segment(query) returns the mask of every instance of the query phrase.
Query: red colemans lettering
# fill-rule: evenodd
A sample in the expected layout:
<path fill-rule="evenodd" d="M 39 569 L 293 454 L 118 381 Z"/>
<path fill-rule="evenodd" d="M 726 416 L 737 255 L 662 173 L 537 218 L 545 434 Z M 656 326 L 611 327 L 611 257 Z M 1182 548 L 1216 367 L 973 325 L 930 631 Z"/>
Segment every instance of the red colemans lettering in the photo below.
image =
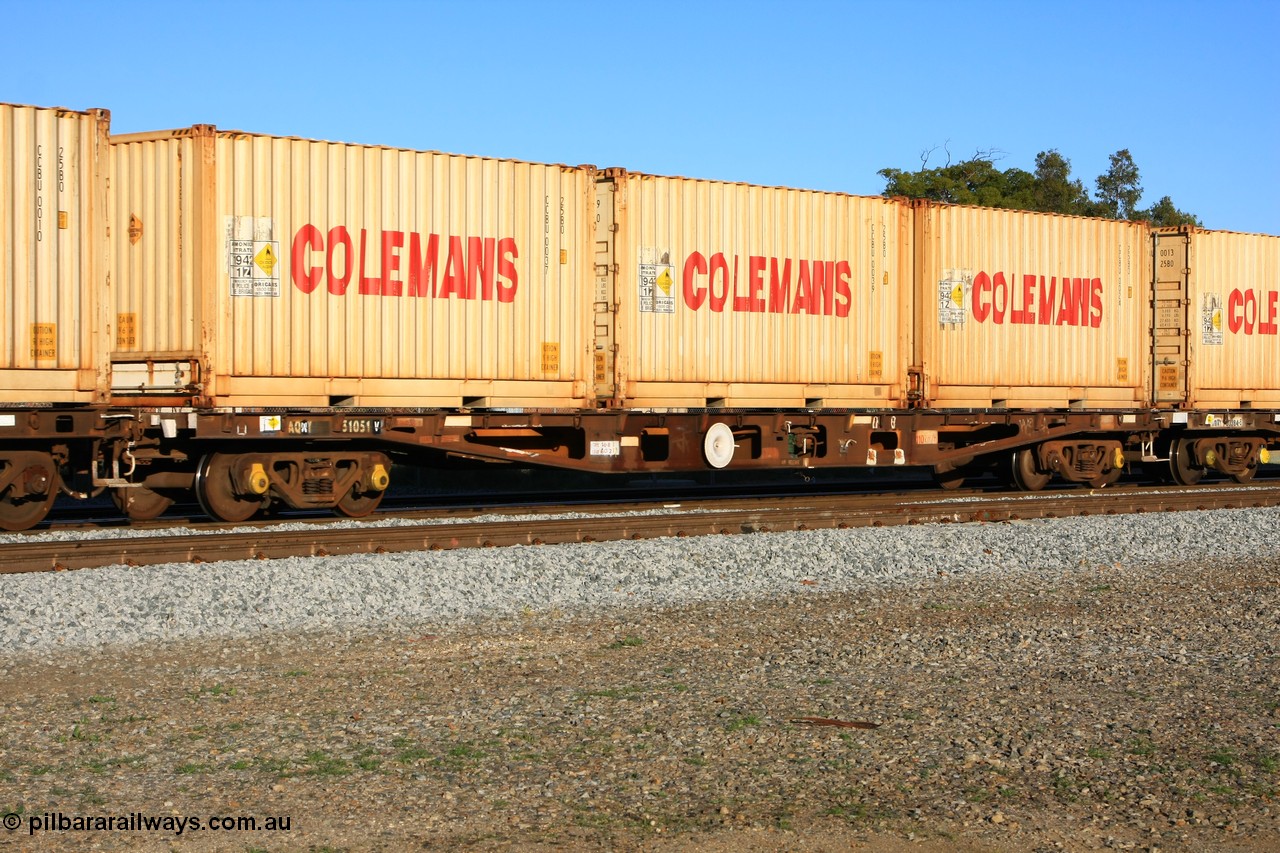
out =
<path fill-rule="evenodd" d="M 325 232 L 311 223 L 298 228 L 292 243 L 291 268 L 293 284 L 304 293 L 313 293 L 323 281 L 329 294 L 344 296 L 355 279 L 360 295 L 427 297 L 513 302 L 519 283 L 514 260 L 520 256 L 515 238 L 468 237 L 385 230 L 371 234 L 363 228 L 355 239 L 345 226 L 337 225 Z M 369 255 L 375 253 L 377 260 L 370 263 Z"/>
<path fill-rule="evenodd" d="M 1227 323 L 1229 331 L 1234 334 L 1274 336 L 1278 334 L 1277 314 L 1280 291 L 1262 291 L 1233 289 L 1228 296 L 1227 305 Z"/>
<path fill-rule="evenodd" d="M 752 255 L 743 263 L 739 256 L 726 257 L 723 253 L 714 253 L 709 257 L 697 251 L 688 254 L 683 267 L 682 290 L 685 303 L 692 310 L 708 309 L 713 312 L 778 313 L 832 315 L 842 318 L 849 316 L 851 304 L 851 267 L 847 261 L 796 260 Z"/>
<path fill-rule="evenodd" d="M 972 314 L 978 322 L 1088 327 L 1099 328 L 1103 317 L 1102 282 L 1100 278 L 1062 277 L 1027 274 L 1012 283 L 1004 272 L 989 273 L 981 271 L 974 277 L 971 296 Z"/>

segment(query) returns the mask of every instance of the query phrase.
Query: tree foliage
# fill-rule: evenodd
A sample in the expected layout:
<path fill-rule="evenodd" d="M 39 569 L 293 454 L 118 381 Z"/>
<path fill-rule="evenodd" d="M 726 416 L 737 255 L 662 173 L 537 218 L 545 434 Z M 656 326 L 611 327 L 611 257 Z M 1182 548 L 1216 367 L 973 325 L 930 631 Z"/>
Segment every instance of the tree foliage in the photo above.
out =
<path fill-rule="evenodd" d="M 1016 168 L 1001 170 L 995 166 L 1000 151 L 979 151 L 967 159 L 952 164 L 949 153 L 945 165 L 932 167 L 927 164 L 936 149 L 921 154 L 921 168 L 915 172 L 888 167 L 877 172 L 886 182 L 883 196 L 921 198 L 950 203 L 1120 219 L 1148 220 L 1155 225 L 1202 224 L 1197 216 L 1177 209 L 1168 195 L 1164 196 L 1150 208 L 1140 209 L 1137 205 L 1143 194 L 1139 170 L 1128 149 L 1122 149 L 1111 155 L 1108 170 L 1095 180 L 1096 198 L 1092 198 L 1082 181 L 1072 177 L 1070 160 L 1054 149 L 1037 153 L 1034 173 Z"/>
<path fill-rule="evenodd" d="M 1107 218 L 1131 219 L 1143 192 L 1139 171 L 1128 149 L 1121 149 L 1110 156 L 1108 171 L 1095 180 L 1097 191 L 1099 210 Z"/>
<path fill-rule="evenodd" d="M 1071 165 L 1068 159 L 1055 150 L 1037 153 L 1034 177 L 1034 205 L 1028 209 L 1046 212 L 1060 212 L 1065 213 L 1086 212 L 1090 203 L 1088 193 L 1080 180 L 1071 178 Z"/>
<path fill-rule="evenodd" d="M 1174 206 L 1170 196 L 1166 195 L 1148 209 L 1140 212 L 1139 218 L 1149 220 L 1154 226 L 1174 226 L 1187 224 L 1201 226 L 1201 221 L 1194 215 L 1180 210 Z"/>

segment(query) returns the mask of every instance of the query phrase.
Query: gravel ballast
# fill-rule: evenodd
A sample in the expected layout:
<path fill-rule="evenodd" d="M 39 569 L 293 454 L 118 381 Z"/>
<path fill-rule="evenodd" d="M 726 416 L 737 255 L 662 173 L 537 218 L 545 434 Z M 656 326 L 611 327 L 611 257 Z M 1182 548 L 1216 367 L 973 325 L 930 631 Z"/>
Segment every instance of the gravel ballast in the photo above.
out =
<path fill-rule="evenodd" d="M 933 525 L 572 545 L 170 565 L 0 577 L 0 651 L 75 648 L 219 636 L 244 637 L 267 631 L 342 629 L 407 621 L 428 623 L 556 609 L 568 613 L 593 613 L 615 606 L 675 606 L 717 599 L 745 599 L 791 592 L 808 580 L 816 591 L 846 590 L 868 584 L 910 584 L 945 573 L 960 576 L 997 572 L 1047 573 L 1088 565 L 1145 566 L 1174 560 L 1211 561 L 1280 556 L 1280 509 L 1257 509 L 1066 519 L 978 525 Z"/>
<path fill-rule="evenodd" d="M 0 672 L 0 812 L 15 815 L 20 829 L 0 832 L 0 848 L 246 850 L 707 850 L 1034 851 L 1098 849 L 1259 853 L 1280 849 L 1280 570 L 1274 509 L 978 525 L 947 525 L 296 561 L 230 563 L 5 577 Z M 287 832 L 26 832 L 36 816 L 134 814 L 167 816 L 290 816 Z"/>

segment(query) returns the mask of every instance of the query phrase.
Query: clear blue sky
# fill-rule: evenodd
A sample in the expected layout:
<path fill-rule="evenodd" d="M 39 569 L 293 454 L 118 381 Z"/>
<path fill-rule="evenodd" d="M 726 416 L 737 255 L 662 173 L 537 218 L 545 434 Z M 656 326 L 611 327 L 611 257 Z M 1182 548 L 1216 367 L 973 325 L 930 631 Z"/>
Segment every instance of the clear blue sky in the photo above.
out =
<path fill-rule="evenodd" d="M 1057 147 L 1090 190 L 1114 150 L 1128 147 L 1141 171 L 1144 207 L 1166 194 L 1212 228 L 1280 233 L 1280 2 L 1124 2 L 779 2 L 586 3 L 578 2 L 272 2 L 118 2 L 0 0 L 7 37 L 0 58 L 0 101 L 111 110 L 116 133 L 208 123 L 227 129 L 542 161 L 624 166 L 632 170 L 871 194 L 882 192 L 881 167 L 918 168 L 922 152 L 934 148 L 930 166 L 995 148 L 1001 168 L 1033 169 L 1036 152 Z"/>

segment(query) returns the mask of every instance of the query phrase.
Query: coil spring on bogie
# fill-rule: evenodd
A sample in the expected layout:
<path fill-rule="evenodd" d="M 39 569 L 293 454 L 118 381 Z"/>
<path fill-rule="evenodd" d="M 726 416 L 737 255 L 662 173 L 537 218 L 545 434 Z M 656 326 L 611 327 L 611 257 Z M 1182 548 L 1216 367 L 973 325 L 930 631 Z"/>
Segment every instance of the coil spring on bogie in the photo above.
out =
<path fill-rule="evenodd" d="M 303 482 L 302 487 L 302 493 L 305 495 L 315 495 L 332 494 L 334 490 L 334 480 L 329 478 L 323 478 L 321 479 L 309 479 Z"/>
<path fill-rule="evenodd" d="M 1078 458 L 1076 467 L 1078 472 L 1084 475 L 1095 475 L 1099 474 L 1101 469 L 1100 460 L 1090 455 L 1083 455 Z"/>

